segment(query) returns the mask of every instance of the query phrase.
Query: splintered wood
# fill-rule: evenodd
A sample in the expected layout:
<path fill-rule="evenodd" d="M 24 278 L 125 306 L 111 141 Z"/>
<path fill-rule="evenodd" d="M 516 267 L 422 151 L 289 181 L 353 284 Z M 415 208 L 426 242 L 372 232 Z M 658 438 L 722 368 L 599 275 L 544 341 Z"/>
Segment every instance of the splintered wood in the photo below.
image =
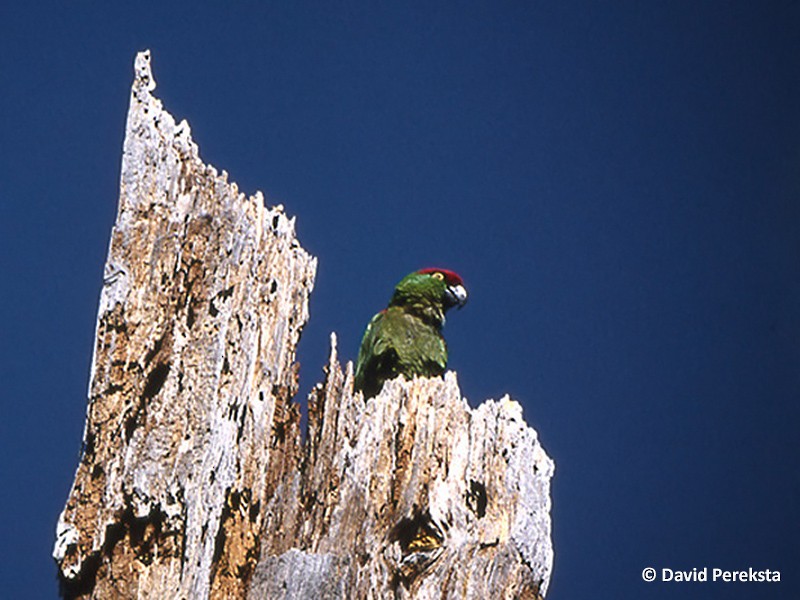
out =
<path fill-rule="evenodd" d="M 522 418 L 520 405 L 506 398 L 471 410 L 460 394 L 455 377 L 389 381 L 380 395 L 366 402 L 352 391 L 352 366 L 340 366 L 333 346 L 326 379 L 310 394 L 307 441 L 301 439 L 299 406 L 291 401 L 298 389 L 295 348 L 308 316 L 308 298 L 314 283 L 317 262 L 297 243 L 293 224 L 280 207 L 267 208 L 260 193 L 248 198 L 222 173 L 202 163 L 186 122 L 177 123 L 156 98 L 148 51 L 137 55 L 123 153 L 118 217 L 113 228 L 99 306 L 83 447 L 71 493 L 59 520 L 54 551 L 63 596 L 90 598 L 538 598 L 546 592 L 552 566 L 549 484 L 554 465 Z"/>
<path fill-rule="evenodd" d="M 539 598 L 544 596 L 552 567 L 549 484 L 554 467 L 537 440 L 536 432 L 523 422 L 521 405 L 507 398 L 486 402 L 472 410 L 461 396 L 454 372 L 441 378 L 388 381 L 380 395 L 365 402 L 360 393 L 354 395 L 352 365 L 339 366 L 334 337 L 325 383 L 318 385 L 310 396 L 308 431 L 301 466 L 282 476 L 267 506 L 266 529 L 260 559 L 247 598 L 486 598 Z"/>

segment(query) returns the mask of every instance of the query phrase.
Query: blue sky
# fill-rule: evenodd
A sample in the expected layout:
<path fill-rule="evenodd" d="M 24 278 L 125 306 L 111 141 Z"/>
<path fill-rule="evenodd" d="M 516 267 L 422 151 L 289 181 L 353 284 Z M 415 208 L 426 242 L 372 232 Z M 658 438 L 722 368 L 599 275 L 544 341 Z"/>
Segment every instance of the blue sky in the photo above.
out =
<path fill-rule="evenodd" d="M 317 284 L 299 354 L 304 393 L 320 378 L 330 330 L 338 332 L 341 356 L 354 359 L 363 328 L 405 273 L 434 264 L 459 271 L 471 292 L 469 305 L 449 318 L 446 333 L 463 392 L 473 404 L 508 392 L 519 401 L 557 467 L 552 490 L 556 560 L 549 598 L 799 598 L 798 549 L 800 385 L 800 5 L 796 2 L 533 2 L 313 2 L 143 3 L 15 3 L 0 13 L 0 267 L 2 275 L 0 357 L 3 396 L 0 582 L 9 598 L 55 598 L 56 586 L 51 551 L 56 519 L 67 497 L 80 449 L 97 303 L 110 229 L 115 219 L 121 151 L 134 54 L 151 48 L 158 95 L 175 118 L 188 120 L 203 157 L 251 194 L 259 189 L 297 218 L 299 241 L 319 259 Z M 645 568 L 780 569 L 781 584 L 645 584 L 639 574 Z"/>

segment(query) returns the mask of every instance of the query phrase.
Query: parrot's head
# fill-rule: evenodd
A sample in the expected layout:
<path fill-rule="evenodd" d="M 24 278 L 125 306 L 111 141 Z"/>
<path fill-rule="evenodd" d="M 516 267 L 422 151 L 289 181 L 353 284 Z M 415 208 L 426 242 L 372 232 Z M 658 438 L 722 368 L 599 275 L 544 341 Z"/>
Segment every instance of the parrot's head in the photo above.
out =
<path fill-rule="evenodd" d="M 430 278 L 428 284 L 438 293 L 443 300 L 445 309 L 449 309 L 456 305 L 459 309 L 466 303 L 468 295 L 462 279 L 458 274 L 450 270 L 437 268 L 427 268 L 416 272 L 416 275 Z"/>
<path fill-rule="evenodd" d="M 466 303 L 468 295 L 462 279 L 457 273 L 446 269 L 438 268 L 425 268 L 408 275 L 397 285 L 390 306 L 399 306 L 433 319 L 441 325 L 444 321 L 444 313 L 449 309 L 455 306 L 460 308 Z"/>

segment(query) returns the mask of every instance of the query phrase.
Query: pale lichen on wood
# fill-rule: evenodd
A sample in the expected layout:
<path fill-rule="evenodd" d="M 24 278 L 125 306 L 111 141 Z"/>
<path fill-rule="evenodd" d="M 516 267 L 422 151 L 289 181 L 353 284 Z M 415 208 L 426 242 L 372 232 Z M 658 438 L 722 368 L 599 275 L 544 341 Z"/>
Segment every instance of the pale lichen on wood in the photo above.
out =
<path fill-rule="evenodd" d="M 379 395 L 366 402 L 352 391 L 352 364 L 339 365 L 334 338 L 325 381 L 310 393 L 308 431 L 302 441 L 299 407 L 290 401 L 298 389 L 295 347 L 307 317 L 317 262 L 299 246 L 283 207 L 266 208 L 260 194 L 247 198 L 221 173 L 201 161 L 186 122 L 177 123 L 154 96 L 149 52 L 137 55 L 123 155 L 118 216 L 112 232 L 99 306 L 83 449 L 71 493 L 59 520 L 54 551 L 65 597 L 232 598 L 537 598 L 546 593 L 552 567 L 549 484 L 554 465 L 522 418 L 521 406 L 507 398 L 470 409 L 451 372 L 443 378 L 390 381 Z"/>

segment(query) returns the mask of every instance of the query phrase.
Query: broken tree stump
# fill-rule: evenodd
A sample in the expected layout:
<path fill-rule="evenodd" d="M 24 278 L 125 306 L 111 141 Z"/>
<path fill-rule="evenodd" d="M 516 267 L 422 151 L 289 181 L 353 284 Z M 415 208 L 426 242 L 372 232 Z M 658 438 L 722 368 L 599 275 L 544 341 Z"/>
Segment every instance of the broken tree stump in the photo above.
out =
<path fill-rule="evenodd" d="M 390 381 L 379 395 L 367 401 L 352 391 L 352 364 L 339 365 L 334 335 L 325 379 L 310 394 L 308 432 L 302 441 L 299 406 L 291 401 L 298 388 L 295 348 L 307 316 L 317 261 L 301 248 L 282 206 L 267 208 L 260 193 L 247 198 L 227 176 L 202 163 L 186 122 L 177 123 L 154 96 L 149 52 L 137 55 L 123 154 L 118 217 L 112 232 L 99 306 L 83 447 L 72 490 L 58 522 L 54 551 L 63 596 L 70 598 L 537 598 L 545 595 L 552 567 L 549 482 L 554 468 L 516 402 L 506 398 L 470 409 L 452 372 L 441 378 Z"/>

